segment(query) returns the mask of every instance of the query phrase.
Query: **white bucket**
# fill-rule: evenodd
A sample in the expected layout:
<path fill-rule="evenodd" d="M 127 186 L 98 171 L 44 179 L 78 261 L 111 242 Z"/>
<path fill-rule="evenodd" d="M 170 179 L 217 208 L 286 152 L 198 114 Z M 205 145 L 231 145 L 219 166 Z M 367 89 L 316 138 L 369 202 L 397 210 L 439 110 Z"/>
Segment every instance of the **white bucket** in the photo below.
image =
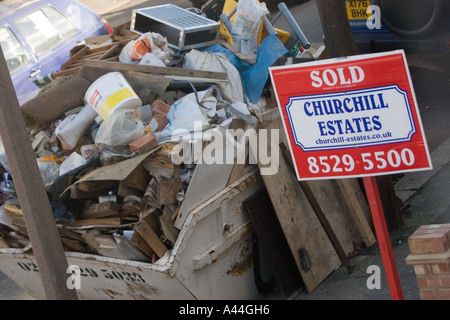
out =
<path fill-rule="evenodd" d="M 118 72 L 111 72 L 99 78 L 90 86 L 85 95 L 85 101 L 94 108 L 103 120 L 113 112 L 119 109 L 135 109 L 142 106 L 142 102 L 122 74 Z"/>

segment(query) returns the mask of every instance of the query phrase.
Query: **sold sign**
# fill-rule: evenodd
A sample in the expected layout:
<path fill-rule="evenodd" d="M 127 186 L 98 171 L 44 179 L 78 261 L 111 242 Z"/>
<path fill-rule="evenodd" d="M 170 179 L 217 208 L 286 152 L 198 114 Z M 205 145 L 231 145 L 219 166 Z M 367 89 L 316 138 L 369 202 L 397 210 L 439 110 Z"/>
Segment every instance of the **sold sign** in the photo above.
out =
<path fill-rule="evenodd" d="M 431 162 L 405 56 L 402 49 L 390 52 L 354 56 L 269 68 L 271 78 L 295 165 L 298 180 L 358 177 L 432 169 Z"/>

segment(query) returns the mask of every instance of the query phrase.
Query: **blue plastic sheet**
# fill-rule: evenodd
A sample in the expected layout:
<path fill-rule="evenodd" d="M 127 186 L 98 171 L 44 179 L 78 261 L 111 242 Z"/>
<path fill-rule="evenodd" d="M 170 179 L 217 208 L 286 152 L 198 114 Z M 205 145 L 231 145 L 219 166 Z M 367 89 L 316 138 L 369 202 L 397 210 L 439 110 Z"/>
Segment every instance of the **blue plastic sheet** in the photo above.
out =
<path fill-rule="evenodd" d="M 252 65 L 242 60 L 231 51 L 219 44 L 208 47 L 204 51 L 211 53 L 218 52 L 225 53 L 230 62 L 236 67 L 240 74 L 244 91 L 250 102 L 255 104 L 259 99 L 269 76 L 269 72 L 268 68 L 274 64 L 276 60 L 288 52 L 284 45 L 275 34 L 269 34 L 262 41 L 258 49 L 256 63 Z"/>

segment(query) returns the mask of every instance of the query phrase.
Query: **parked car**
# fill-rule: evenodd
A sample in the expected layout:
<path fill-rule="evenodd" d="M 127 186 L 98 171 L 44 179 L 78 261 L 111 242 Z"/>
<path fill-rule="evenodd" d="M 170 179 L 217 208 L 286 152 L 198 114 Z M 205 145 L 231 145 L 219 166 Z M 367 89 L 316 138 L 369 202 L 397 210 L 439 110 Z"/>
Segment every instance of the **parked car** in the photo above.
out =
<path fill-rule="evenodd" d="M 77 1 L 71 0 L 44 0 L 40 1 L 32 0 L 8 0 L 0 2 L 0 42 L 5 58 L 20 105 L 34 97 L 39 90 L 33 81 L 59 70 L 62 64 L 70 58 L 70 50 L 87 38 L 100 35 L 111 34 L 111 29 L 107 22 L 87 6 Z"/>
<path fill-rule="evenodd" d="M 347 8 L 348 17 L 355 41 L 361 52 L 383 51 L 397 49 L 403 49 L 407 52 L 413 53 L 424 52 L 450 52 L 450 0 L 444 0 L 363 0 L 344 0 Z M 370 5 L 378 7 L 379 11 L 369 19 L 368 9 Z"/>

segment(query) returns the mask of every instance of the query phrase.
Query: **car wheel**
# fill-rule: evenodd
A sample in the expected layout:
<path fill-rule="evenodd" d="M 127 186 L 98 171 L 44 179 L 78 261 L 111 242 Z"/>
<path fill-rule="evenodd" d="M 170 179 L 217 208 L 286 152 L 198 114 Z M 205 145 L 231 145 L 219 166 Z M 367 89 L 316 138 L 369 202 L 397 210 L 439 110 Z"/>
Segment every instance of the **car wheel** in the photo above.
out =
<path fill-rule="evenodd" d="M 393 33 L 405 38 L 435 38 L 445 33 L 450 32 L 449 27 L 450 24 L 448 20 L 450 8 L 450 1 L 446 0 L 394 0 L 375 0 L 374 4 L 380 6 L 381 16 L 381 21 L 384 27 Z"/>

